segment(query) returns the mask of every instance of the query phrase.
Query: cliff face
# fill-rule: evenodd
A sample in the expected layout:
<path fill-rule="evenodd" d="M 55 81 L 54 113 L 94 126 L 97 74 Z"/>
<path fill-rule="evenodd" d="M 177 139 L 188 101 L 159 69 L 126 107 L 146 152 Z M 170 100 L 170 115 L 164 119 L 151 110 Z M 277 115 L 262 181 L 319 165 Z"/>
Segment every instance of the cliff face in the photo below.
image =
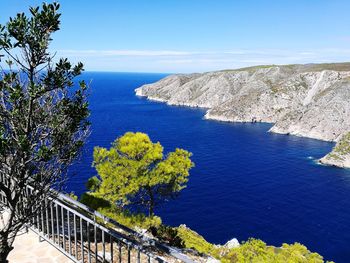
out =
<path fill-rule="evenodd" d="M 151 99 L 166 102 L 172 105 L 181 105 L 193 107 L 201 107 L 208 108 L 205 118 L 223 121 L 242 122 L 269 122 L 274 124 L 270 131 L 283 134 L 289 134 L 329 141 L 339 141 L 350 129 L 350 63 L 341 63 L 337 64 L 319 64 L 276 66 L 261 66 L 235 70 L 212 72 L 200 74 L 174 75 L 169 76 L 153 84 L 145 85 L 135 90 L 138 96 L 145 96 Z"/>
<path fill-rule="evenodd" d="M 324 157 L 320 159 L 320 163 L 346 168 L 350 168 L 350 132 L 346 134 L 337 142 L 337 143 L 335 147 L 333 148 L 332 152 L 328 154 Z"/>

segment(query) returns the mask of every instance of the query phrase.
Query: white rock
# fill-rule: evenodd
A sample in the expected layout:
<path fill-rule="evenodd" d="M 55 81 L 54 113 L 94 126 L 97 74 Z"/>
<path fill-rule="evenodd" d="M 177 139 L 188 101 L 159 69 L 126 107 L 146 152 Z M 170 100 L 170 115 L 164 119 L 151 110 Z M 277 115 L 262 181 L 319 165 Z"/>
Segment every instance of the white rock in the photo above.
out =
<path fill-rule="evenodd" d="M 206 260 L 206 263 L 220 263 L 220 261 L 214 258 L 210 257 Z"/>
<path fill-rule="evenodd" d="M 270 131 L 276 133 L 289 134 L 328 141 L 337 141 L 350 130 L 350 63 L 341 63 L 339 64 L 319 64 L 276 66 L 268 67 L 264 66 L 235 70 L 212 72 L 200 74 L 171 75 L 155 83 L 145 85 L 135 90 L 136 94 L 154 100 L 165 102 L 172 105 L 178 105 L 207 108 L 206 119 L 234 122 L 264 122 L 275 123 Z M 343 166 L 336 161 L 331 165 Z"/>
<path fill-rule="evenodd" d="M 224 245 L 225 248 L 230 249 L 235 248 L 240 246 L 240 245 L 239 241 L 235 238 L 234 238 L 230 240 Z"/>

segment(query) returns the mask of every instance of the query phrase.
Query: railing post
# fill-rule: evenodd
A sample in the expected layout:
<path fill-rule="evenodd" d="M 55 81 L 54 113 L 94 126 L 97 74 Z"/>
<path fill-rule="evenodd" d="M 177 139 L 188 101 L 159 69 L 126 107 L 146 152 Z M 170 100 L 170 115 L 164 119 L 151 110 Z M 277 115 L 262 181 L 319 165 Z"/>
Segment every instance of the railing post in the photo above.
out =
<path fill-rule="evenodd" d="M 105 255 L 106 257 L 105 248 L 105 231 L 102 231 L 102 241 L 103 255 L 103 263 L 105 260 Z"/>
<path fill-rule="evenodd" d="M 110 234 L 110 247 L 111 253 L 110 251 L 111 255 L 111 263 L 113 263 L 113 238 Z"/>
<path fill-rule="evenodd" d="M 50 206 L 51 218 L 52 238 L 54 243 L 55 241 L 56 237 L 55 239 L 54 226 L 54 220 L 53 209 L 53 205 L 52 201 L 50 201 Z"/>
<path fill-rule="evenodd" d="M 98 255 L 97 240 L 97 233 L 96 233 L 97 231 L 95 219 L 95 216 L 94 218 L 94 237 L 95 253 L 95 262 L 97 263 Z"/>
<path fill-rule="evenodd" d="M 74 223 L 74 234 L 75 250 L 75 256 L 78 260 L 78 250 L 77 235 L 77 230 L 76 219 L 76 215 L 75 213 L 73 217 Z"/>
<path fill-rule="evenodd" d="M 67 216 L 68 232 L 68 242 L 69 252 L 70 256 L 72 254 L 71 241 L 71 235 L 70 220 L 70 213 L 67 209 Z"/>
<path fill-rule="evenodd" d="M 84 262 L 84 248 L 83 233 L 83 228 L 82 219 L 80 216 L 80 228 L 81 244 L 81 252 L 82 262 Z"/>
<path fill-rule="evenodd" d="M 132 262 L 131 261 L 131 250 L 129 244 L 127 246 L 127 251 L 128 263 Z"/>
<path fill-rule="evenodd" d="M 66 251 L 65 233 L 64 218 L 64 209 L 62 205 L 61 207 L 61 219 L 62 223 L 61 221 L 62 233 L 62 246 L 65 251 Z"/>
<path fill-rule="evenodd" d="M 58 205 L 56 201 L 55 205 L 56 215 L 56 228 L 57 238 L 58 242 L 57 242 L 60 247 L 60 233 L 59 224 L 59 220 Z"/>
<path fill-rule="evenodd" d="M 119 256 L 119 263 L 123 262 L 122 261 L 122 245 L 120 241 L 118 242 Z"/>
<path fill-rule="evenodd" d="M 90 224 L 91 223 L 87 222 L 87 233 L 88 249 L 88 262 L 91 263 L 91 252 L 90 237 Z"/>
<path fill-rule="evenodd" d="M 45 211 L 46 221 L 47 235 L 49 238 L 50 234 L 49 219 L 48 203 L 48 201 L 46 200 L 44 201 L 45 207 Z"/>

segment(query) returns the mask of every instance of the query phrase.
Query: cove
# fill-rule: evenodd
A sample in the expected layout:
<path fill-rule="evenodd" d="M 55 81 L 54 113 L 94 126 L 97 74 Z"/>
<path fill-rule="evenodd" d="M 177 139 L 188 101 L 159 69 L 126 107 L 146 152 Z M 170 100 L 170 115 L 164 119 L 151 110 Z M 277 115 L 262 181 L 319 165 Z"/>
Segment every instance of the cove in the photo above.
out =
<path fill-rule="evenodd" d="M 170 201 L 164 206 L 155 210 L 166 224 L 174 225 L 185 224 L 202 235 L 209 241 L 215 243 L 224 243 L 235 236 L 240 242 L 252 237 L 259 238 L 269 244 L 279 246 L 284 242 L 288 243 L 299 242 L 305 245 L 312 251 L 318 252 L 328 260 L 339 262 L 347 262 L 350 257 L 350 240 L 350 170 L 317 165 L 314 160 L 321 157 L 331 150 L 334 144 L 305 138 L 268 133 L 271 124 L 260 123 L 248 124 L 219 122 L 203 120 L 205 110 L 182 107 L 170 106 L 163 103 L 154 102 L 135 96 L 134 89 L 144 84 L 154 82 L 166 76 L 162 74 L 118 73 L 106 73 L 88 72 L 83 75 L 84 80 L 92 80 L 90 93 L 91 124 L 91 133 L 81 158 L 69 171 L 71 178 L 67 184 L 67 192 L 74 191 L 78 196 L 86 190 L 84 185 L 87 179 L 97 173 L 91 167 L 93 146 L 108 147 L 119 136 L 128 131 L 139 131 L 147 133 L 153 141 L 160 141 L 165 148 L 165 152 L 171 151 L 178 147 L 191 151 L 196 167 L 192 170 L 187 188 L 182 191 L 178 199 Z"/>

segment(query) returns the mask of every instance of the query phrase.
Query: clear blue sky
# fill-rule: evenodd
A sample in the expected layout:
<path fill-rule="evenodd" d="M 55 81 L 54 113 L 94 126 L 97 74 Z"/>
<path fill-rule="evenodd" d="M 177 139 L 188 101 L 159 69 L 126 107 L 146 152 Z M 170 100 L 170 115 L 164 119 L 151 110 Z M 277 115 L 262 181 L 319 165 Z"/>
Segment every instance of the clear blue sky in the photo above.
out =
<path fill-rule="evenodd" d="M 274 64 L 350 61 L 350 1 L 346 0 L 206 0 L 105 0 L 96 1 L 61 0 L 62 23 L 60 31 L 55 34 L 51 49 L 57 51 L 59 55 L 68 57 L 74 61 L 84 61 L 87 70 L 110 71 L 164 72 L 197 72 L 262 64 Z M 0 23 L 4 23 L 8 18 L 20 11 L 26 11 L 29 6 L 39 5 L 43 1 L 29 0 L 0 0 Z"/>

